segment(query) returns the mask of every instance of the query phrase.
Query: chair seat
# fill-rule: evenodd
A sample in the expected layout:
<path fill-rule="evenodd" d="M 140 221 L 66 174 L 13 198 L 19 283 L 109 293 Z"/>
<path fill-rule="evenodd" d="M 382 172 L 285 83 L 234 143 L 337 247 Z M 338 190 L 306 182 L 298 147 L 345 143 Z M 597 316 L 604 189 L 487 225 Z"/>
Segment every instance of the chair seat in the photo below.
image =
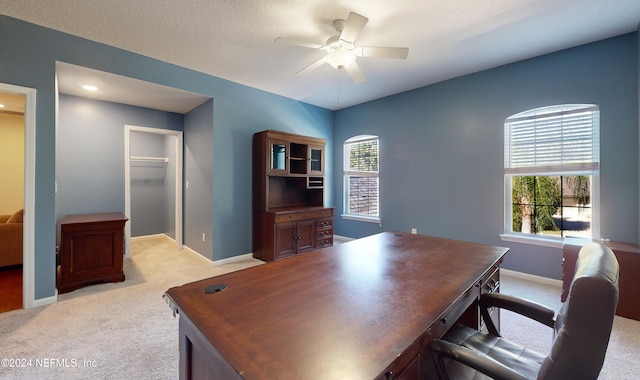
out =
<path fill-rule="evenodd" d="M 534 351 L 525 348 L 507 340 L 492 335 L 479 332 L 477 330 L 464 326 L 455 326 L 447 332 L 442 339 L 468 348 L 482 353 L 519 373 L 523 376 L 530 379 L 536 379 L 545 356 Z M 465 379 L 482 380 L 490 378 L 460 363 L 449 360 L 446 366 L 450 379 Z"/>

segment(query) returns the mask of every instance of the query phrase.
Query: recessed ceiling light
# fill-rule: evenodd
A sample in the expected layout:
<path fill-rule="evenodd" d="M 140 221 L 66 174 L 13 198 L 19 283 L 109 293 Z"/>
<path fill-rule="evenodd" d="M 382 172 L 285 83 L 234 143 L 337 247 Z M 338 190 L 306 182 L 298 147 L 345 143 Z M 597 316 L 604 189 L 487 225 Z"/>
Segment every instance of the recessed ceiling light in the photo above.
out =
<path fill-rule="evenodd" d="M 4 104 L 0 104 L 0 108 L 5 108 L 5 105 Z"/>
<path fill-rule="evenodd" d="M 97 91 L 98 89 L 97 87 L 90 85 L 83 85 L 82 88 L 89 91 Z"/>

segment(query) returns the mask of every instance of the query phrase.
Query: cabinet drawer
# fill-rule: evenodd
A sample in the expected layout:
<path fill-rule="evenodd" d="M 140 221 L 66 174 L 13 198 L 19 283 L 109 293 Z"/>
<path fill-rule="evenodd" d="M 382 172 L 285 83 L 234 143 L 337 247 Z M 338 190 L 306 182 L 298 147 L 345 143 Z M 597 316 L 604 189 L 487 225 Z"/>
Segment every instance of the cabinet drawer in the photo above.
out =
<path fill-rule="evenodd" d="M 290 221 L 296 221 L 308 219 L 314 219 L 331 217 L 333 214 L 332 209 L 321 209 L 317 210 L 311 210 L 296 212 L 278 213 L 275 217 L 275 222 L 278 223 Z"/>
<path fill-rule="evenodd" d="M 317 240 L 316 243 L 316 248 L 321 248 L 331 246 L 333 245 L 333 236 L 329 237 L 323 238 Z"/>
<path fill-rule="evenodd" d="M 316 232 L 316 236 L 319 240 L 320 239 L 333 236 L 333 229 L 331 228 L 327 229 L 318 229 Z"/>
<path fill-rule="evenodd" d="M 479 296 L 479 286 L 473 286 L 463 294 L 457 301 L 457 302 L 449 307 L 428 330 L 428 333 L 431 339 L 440 339 L 456 322 L 463 314 L 467 308 L 473 304 Z"/>
<path fill-rule="evenodd" d="M 329 229 L 333 227 L 333 219 L 331 218 L 327 218 L 329 219 L 322 219 L 317 221 L 317 229 Z"/>

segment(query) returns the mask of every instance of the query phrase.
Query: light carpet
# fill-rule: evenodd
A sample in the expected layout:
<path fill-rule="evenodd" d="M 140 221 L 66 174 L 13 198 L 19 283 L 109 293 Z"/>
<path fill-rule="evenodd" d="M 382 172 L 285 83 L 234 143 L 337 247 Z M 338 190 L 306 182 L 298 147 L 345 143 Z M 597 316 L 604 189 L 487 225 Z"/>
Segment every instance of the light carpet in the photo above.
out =
<path fill-rule="evenodd" d="M 607 380 L 617 380 L 636 379 L 640 378 L 640 321 L 615 316 L 610 340 L 602 370 L 598 379 Z M 509 311 L 501 311 L 501 335 L 528 348 L 546 355 L 550 352 L 553 336 L 553 329 Z M 510 275 L 503 272 L 501 276 L 501 292 L 529 299 L 547 306 L 558 311 L 562 304 L 560 300 L 561 290 L 561 284 L 551 284 L 544 281 L 537 281 Z"/>
<path fill-rule="evenodd" d="M 170 239 L 161 236 L 133 240 L 131 245 L 132 257 L 124 260 L 126 281 L 121 283 L 92 285 L 59 296 L 56 304 L 27 310 L 18 310 L 0 314 L 0 359 L 6 359 L 0 369 L 0 379 L 178 379 L 178 320 L 161 297 L 171 287 L 260 264 L 261 261 L 250 258 L 223 265 L 215 266 L 187 251 L 178 251 Z M 617 317 L 601 379 L 634 379 L 640 372 L 640 322 Z M 546 353 L 551 342 L 551 329 L 502 312 L 502 330 L 504 335 L 540 352 Z M 503 275 L 502 292 L 526 297 L 559 309 L 560 287 Z M 14 365 L 8 368 L 5 363 Z"/>
<path fill-rule="evenodd" d="M 148 238 L 133 239 L 131 245 L 132 258 L 125 258 L 124 269 L 126 280 L 120 283 L 92 285 L 59 296 L 57 303 L 48 306 L 0 314 L 0 359 L 16 360 L 14 368 L 0 367 L 0 379 L 178 379 L 178 322 L 162 297 L 167 288 L 260 264 L 260 260 L 250 259 L 219 266 L 215 266 L 190 252 L 177 250 L 173 241 L 161 235 Z"/>

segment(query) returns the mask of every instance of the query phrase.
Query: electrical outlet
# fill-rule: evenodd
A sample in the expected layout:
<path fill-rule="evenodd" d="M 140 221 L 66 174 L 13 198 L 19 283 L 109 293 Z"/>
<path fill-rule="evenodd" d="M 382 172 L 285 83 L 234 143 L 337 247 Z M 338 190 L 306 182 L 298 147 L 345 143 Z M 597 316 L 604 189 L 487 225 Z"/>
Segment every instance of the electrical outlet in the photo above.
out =
<path fill-rule="evenodd" d="M 205 242 L 206 240 L 206 235 L 204 232 L 202 235 L 202 241 Z"/>
<path fill-rule="evenodd" d="M 417 234 L 417 229 L 416 228 L 412 228 L 411 231 L 412 234 Z"/>

